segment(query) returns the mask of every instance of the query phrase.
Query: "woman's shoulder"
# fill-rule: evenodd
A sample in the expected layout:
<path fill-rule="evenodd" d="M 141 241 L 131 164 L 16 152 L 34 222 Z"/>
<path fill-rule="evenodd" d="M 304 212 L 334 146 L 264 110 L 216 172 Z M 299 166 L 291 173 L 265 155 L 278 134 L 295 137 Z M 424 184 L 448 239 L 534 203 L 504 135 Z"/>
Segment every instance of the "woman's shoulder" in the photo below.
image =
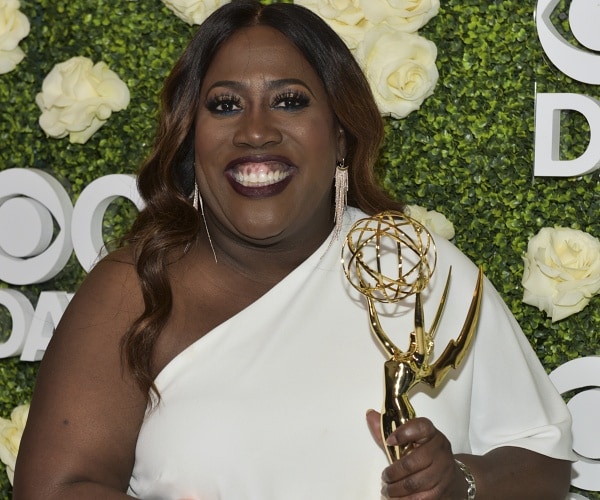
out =
<path fill-rule="evenodd" d="M 111 286 L 115 281 L 123 286 L 135 287 L 137 282 L 134 256 L 133 249 L 129 247 L 123 247 L 111 252 L 105 256 L 95 264 L 83 281 L 82 286 L 90 286 L 90 282 L 97 286 Z"/>
<path fill-rule="evenodd" d="M 135 264 L 134 248 L 130 246 L 124 246 L 113 251 L 104 256 L 94 267 L 95 268 L 100 265 L 105 266 L 118 267 L 122 270 L 126 269 L 122 266 L 130 267 L 133 271 Z"/>
<path fill-rule="evenodd" d="M 132 298 L 139 293 L 139 284 L 135 267 L 133 252 L 130 248 L 123 248 L 110 253 L 101 259 L 91 270 L 85 278 L 76 293 L 75 297 L 90 293 L 94 294 L 97 298 L 104 297 L 108 298 L 122 295 L 124 300 Z"/>
<path fill-rule="evenodd" d="M 86 276 L 74 295 L 59 326 L 58 330 L 67 325 L 90 328 L 94 325 L 102 324 L 108 329 L 114 331 L 117 324 L 122 328 L 126 328 L 141 313 L 143 305 L 141 289 L 135 268 L 132 249 L 124 248 L 107 255 L 96 264 Z"/>

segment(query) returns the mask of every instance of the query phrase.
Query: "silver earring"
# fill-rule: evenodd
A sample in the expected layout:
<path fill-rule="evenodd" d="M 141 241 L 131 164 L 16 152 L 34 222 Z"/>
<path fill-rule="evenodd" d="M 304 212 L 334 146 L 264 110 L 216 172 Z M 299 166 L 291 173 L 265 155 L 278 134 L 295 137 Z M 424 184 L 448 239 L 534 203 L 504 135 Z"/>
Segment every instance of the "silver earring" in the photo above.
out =
<path fill-rule="evenodd" d="M 344 159 L 336 163 L 335 182 L 335 203 L 334 220 L 335 226 L 334 228 L 333 239 L 337 239 L 341 231 L 343 221 L 343 217 L 347 204 L 348 180 L 348 167 L 345 163 Z"/>
<path fill-rule="evenodd" d="M 208 228 L 207 222 L 205 217 L 202 198 L 200 194 L 197 182 L 195 180 L 194 185 L 194 189 L 192 205 L 198 211 L 199 211 L 202 217 L 209 242 L 215 261 L 218 262 L 216 254 Z"/>
<path fill-rule="evenodd" d="M 194 190 L 193 194 L 192 201 L 193 208 L 197 211 L 198 211 L 199 205 L 199 196 L 200 198 L 199 190 L 197 182 L 194 182 Z"/>

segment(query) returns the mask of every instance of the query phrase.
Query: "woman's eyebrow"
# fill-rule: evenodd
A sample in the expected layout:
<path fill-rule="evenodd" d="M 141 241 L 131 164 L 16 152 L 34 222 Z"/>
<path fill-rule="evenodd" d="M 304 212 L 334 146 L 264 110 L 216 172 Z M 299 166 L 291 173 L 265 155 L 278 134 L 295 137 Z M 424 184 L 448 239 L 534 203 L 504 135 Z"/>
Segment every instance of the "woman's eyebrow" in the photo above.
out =
<path fill-rule="evenodd" d="M 309 92 L 314 98 L 314 93 L 308 84 L 304 81 L 300 79 L 294 78 L 287 78 L 283 79 L 273 80 L 268 82 L 267 87 L 271 90 L 283 87 L 290 85 L 300 85 L 306 88 Z"/>
<path fill-rule="evenodd" d="M 295 78 L 284 78 L 267 81 L 266 88 L 268 90 L 275 90 L 290 85 L 300 85 L 306 88 L 313 97 L 315 97 L 313 92 L 309 85 L 303 80 Z M 248 86 L 244 82 L 235 80 L 219 80 L 210 85 L 207 91 L 210 91 L 215 88 L 220 87 L 228 88 L 239 91 L 246 89 Z"/>

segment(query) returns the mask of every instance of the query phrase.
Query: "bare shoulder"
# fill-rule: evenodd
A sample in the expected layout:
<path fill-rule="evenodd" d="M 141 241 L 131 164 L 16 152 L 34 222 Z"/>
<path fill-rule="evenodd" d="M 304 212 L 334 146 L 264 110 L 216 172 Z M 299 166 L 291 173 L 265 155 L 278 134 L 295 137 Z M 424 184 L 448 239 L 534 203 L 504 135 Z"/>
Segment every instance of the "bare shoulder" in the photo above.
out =
<path fill-rule="evenodd" d="M 110 304 L 114 307 L 118 304 L 125 306 L 131 306 L 141 299 L 141 294 L 131 250 L 124 248 L 105 257 L 95 266 L 84 280 L 74 297 L 74 302 L 77 307 L 85 307 L 87 300 L 92 299 L 96 307 Z"/>
<path fill-rule="evenodd" d="M 142 311 L 142 301 L 140 288 L 130 250 L 124 249 L 107 256 L 98 263 L 85 278 L 79 287 L 62 317 L 52 338 L 44 359 L 54 357 L 53 351 L 57 349 L 64 355 L 64 349 L 75 352 L 79 351 L 83 354 L 88 347 L 103 351 L 113 349 L 123 334 Z"/>
<path fill-rule="evenodd" d="M 123 492 L 127 485 L 133 464 L 136 439 L 146 410 L 146 398 L 122 363 L 120 342 L 125 332 L 142 311 L 141 293 L 130 252 L 120 251 L 105 258 L 94 267 L 75 294 L 55 331 L 40 366 L 26 430 L 23 437 L 15 483 L 16 490 L 26 498 L 47 498 L 47 490 L 58 491 L 71 484 L 88 482 L 105 485 Z M 65 489 L 63 498 L 69 498 Z"/>
<path fill-rule="evenodd" d="M 142 301 L 140 288 L 130 253 L 126 251 L 120 251 L 106 257 L 98 263 L 84 279 L 66 309 L 51 339 L 42 364 L 47 363 L 57 355 L 61 357 L 87 355 L 92 349 L 98 355 L 102 352 L 108 355 L 112 350 L 112 355 L 116 354 L 116 348 L 120 338 L 142 311 Z"/>

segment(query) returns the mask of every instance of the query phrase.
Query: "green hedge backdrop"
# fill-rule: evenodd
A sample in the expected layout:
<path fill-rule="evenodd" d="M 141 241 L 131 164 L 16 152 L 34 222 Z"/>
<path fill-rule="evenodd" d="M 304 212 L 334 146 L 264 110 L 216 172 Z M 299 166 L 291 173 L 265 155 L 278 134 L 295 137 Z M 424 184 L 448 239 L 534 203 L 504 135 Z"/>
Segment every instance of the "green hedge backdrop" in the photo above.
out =
<path fill-rule="evenodd" d="M 551 65 L 538 42 L 533 15 L 537 3 L 532 0 L 442 0 L 441 12 L 419 32 L 438 45 L 439 82 L 433 96 L 427 99 L 421 109 L 402 121 L 386 120 L 387 140 L 382 156 L 382 177 L 386 188 L 408 203 L 415 203 L 444 213 L 456 227 L 455 244 L 481 266 L 506 300 L 548 371 L 573 358 L 599 354 L 600 298 L 595 297 L 584 311 L 554 324 L 540 311 L 521 302 L 522 256 L 529 238 L 545 226 L 565 226 L 580 229 L 600 238 L 600 170 L 579 178 L 533 178 L 534 83 L 540 92 L 572 92 L 599 97 L 599 88 L 574 82 Z M 28 56 L 14 71 L 0 76 L 0 169 L 33 167 L 49 172 L 65 186 L 74 203 L 82 189 L 93 180 L 109 173 L 135 173 L 153 139 L 159 90 L 166 74 L 194 30 L 171 13 L 160 0 L 21 0 L 21 11 L 31 20 L 31 34 L 19 44 Z M 34 100 L 48 71 L 56 64 L 75 56 L 87 56 L 95 62 L 103 61 L 122 78 L 132 92 L 129 108 L 115 114 L 84 146 L 46 137 L 37 122 L 40 113 Z M 0 360 L 0 416 L 7 417 L 14 406 L 29 400 L 38 365 L 13 358 Z M 584 151 L 590 134 L 586 120 L 575 113 L 563 116 L 563 158 L 577 157 Z M 26 294 L 34 306 L 41 290 L 75 291 L 84 274 L 74 256 L 65 269 L 53 280 L 38 286 L 14 287 Z M 135 212 L 129 202 L 113 203 L 104 220 L 106 238 L 121 234 Z M 568 0 L 562 0 L 554 11 L 553 23 L 568 35 Z M 12 328 L 9 313 L 0 305 L 0 343 L 7 338 Z M 3 471 L 0 475 L 0 498 L 10 498 L 10 486 Z"/>

